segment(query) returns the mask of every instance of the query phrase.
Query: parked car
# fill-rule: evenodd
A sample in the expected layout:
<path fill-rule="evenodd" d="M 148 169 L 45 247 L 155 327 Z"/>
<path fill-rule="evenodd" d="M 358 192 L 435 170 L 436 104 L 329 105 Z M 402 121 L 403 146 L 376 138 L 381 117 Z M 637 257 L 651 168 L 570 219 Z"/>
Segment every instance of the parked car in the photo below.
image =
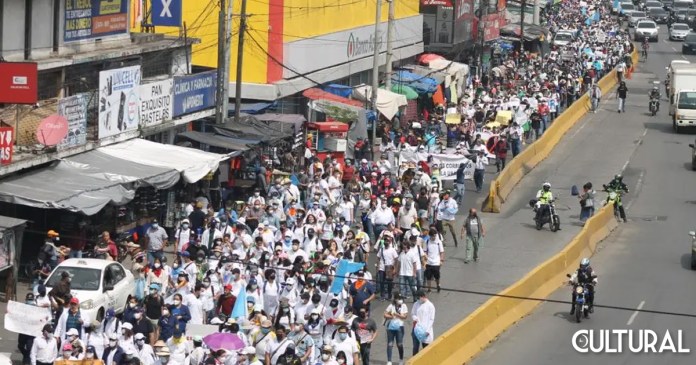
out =
<path fill-rule="evenodd" d="M 132 273 L 117 262 L 100 259 L 84 258 L 72 258 L 64 261 L 57 266 L 45 282 L 47 292 L 61 280 L 62 272 L 68 272 L 71 277 L 71 296 L 78 298 L 81 311 L 87 315 L 91 320 L 102 320 L 107 309 L 112 308 L 118 313 L 122 312 L 127 304 L 129 296 L 135 294 L 135 280 Z"/>
<path fill-rule="evenodd" d="M 659 26 L 652 20 L 640 20 L 636 25 L 634 33 L 634 41 L 641 41 L 646 38 L 650 41 L 659 42 L 659 34 L 658 36 Z"/>
<path fill-rule="evenodd" d="M 682 23 L 674 23 L 669 30 L 669 39 L 675 41 L 683 41 L 687 35 L 692 31 L 688 24 Z"/>

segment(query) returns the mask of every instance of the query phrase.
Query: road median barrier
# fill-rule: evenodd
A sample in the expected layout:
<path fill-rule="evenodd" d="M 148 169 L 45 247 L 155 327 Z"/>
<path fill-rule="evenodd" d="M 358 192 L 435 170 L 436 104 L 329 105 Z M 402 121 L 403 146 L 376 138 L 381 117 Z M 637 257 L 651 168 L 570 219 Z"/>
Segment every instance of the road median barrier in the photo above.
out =
<path fill-rule="evenodd" d="M 590 107 L 590 100 L 587 93 L 585 93 L 557 117 L 538 140 L 527 146 L 523 151 L 510 161 L 507 165 L 491 183 L 488 195 L 483 203 L 482 212 L 500 213 L 503 204 L 513 189 L 522 179 L 528 173 L 542 161 L 546 159 L 567 132 L 586 115 Z M 602 91 L 602 95 L 606 96 L 617 83 L 617 71 L 613 70 L 599 80 L 598 84 Z M 638 53 L 634 50 L 632 54 L 633 65 L 638 61 Z"/>
<path fill-rule="evenodd" d="M 408 361 L 408 365 L 460 365 L 466 363 L 476 356 L 509 327 L 530 313 L 544 299 L 566 282 L 566 274 L 576 269 L 581 257 L 591 257 L 596 250 L 597 244 L 607 237 L 617 225 L 612 206 L 605 206 L 587 221 L 581 231 L 559 252 L 532 270 L 521 279 L 487 301 L 466 318 L 435 339 L 434 342 Z"/>

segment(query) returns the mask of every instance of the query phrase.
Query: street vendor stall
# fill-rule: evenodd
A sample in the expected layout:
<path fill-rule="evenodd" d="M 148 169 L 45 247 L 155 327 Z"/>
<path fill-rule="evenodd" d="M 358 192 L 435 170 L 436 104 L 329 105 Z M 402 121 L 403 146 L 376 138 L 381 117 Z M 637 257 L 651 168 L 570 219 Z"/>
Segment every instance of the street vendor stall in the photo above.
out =
<path fill-rule="evenodd" d="M 344 164 L 345 154 L 347 147 L 347 140 L 349 125 L 345 123 L 333 121 L 327 122 L 315 122 L 307 124 L 307 147 L 314 152 L 316 152 L 316 156 L 322 161 L 328 156 L 337 161 L 342 165 Z"/>

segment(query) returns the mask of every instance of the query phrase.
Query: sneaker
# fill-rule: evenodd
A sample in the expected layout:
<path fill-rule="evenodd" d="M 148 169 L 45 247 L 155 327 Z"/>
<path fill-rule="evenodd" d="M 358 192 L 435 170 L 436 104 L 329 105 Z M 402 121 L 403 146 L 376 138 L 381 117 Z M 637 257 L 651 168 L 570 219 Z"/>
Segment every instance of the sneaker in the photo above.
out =
<path fill-rule="evenodd" d="M 392 365 L 392 363 L 393 362 L 389 361 L 385 364 L 388 365 Z"/>
<path fill-rule="evenodd" d="M 441 292 L 441 288 L 439 284 L 437 287 L 437 293 L 440 293 Z"/>

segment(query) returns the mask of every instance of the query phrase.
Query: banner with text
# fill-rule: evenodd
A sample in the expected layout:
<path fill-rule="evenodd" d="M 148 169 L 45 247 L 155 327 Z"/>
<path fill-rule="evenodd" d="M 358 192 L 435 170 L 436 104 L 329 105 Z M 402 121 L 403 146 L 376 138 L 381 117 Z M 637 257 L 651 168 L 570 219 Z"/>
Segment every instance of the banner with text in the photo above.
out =
<path fill-rule="evenodd" d="M 417 163 L 421 161 L 428 161 L 428 156 L 432 156 L 434 161 L 438 163 L 440 167 L 440 172 L 441 180 L 455 180 L 457 171 L 460 164 L 465 163 L 465 179 L 472 180 L 474 173 L 474 163 L 466 157 L 464 156 L 452 154 L 430 154 L 426 152 L 415 152 L 404 150 L 400 152 L 400 162 L 401 164 L 409 162 Z"/>
<path fill-rule="evenodd" d="M 5 323 L 4 328 L 11 332 L 24 334 L 30 336 L 41 336 L 44 325 L 51 323 L 51 313 L 48 308 L 35 306 L 10 300 L 7 304 L 7 309 L 4 318 Z"/>
<path fill-rule="evenodd" d="M 113 35 L 128 33 L 128 0 L 65 0 L 64 21 L 64 41 L 67 42 L 89 39 L 102 38 Z"/>
<path fill-rule="evenodd" d="M 139 111 L 140 103 L 139 89 L 141 77 L 141 70 L 140 66 L 131 66 L 118 69 L 102 71 L 99 74 L 99 112 L 98 119 L 99 123 L 98 134 L 99 139 L 116 135 L 125 132 L 137 129 L 139 125 L 140 113 Z"/>
<path fill-rule="evenodd" d="M 173 79 L 169 79 L 140 85 L 140 122 L 142 127 L 147 127 L 161 124 L 172 119 L 172 101 Z"/>
<path fill-rule="evenodd" d="M 59 100 L 57 113 L 68 121 L 68 133 L 58 145 L 58 150 L 62 150 L 86 144 L 87 128 L 87 113 L 89 101 L 91 95 L 87 93 L 83 93 L 64 98 Z"/>
<path fill-rule="evenodd" d="M 216 79 L 217 73 L 215 70 L 192 75 L 174 77 L 173 108 L 173 116 L 175 117 L 215 107 L 216 101 Z"/>

